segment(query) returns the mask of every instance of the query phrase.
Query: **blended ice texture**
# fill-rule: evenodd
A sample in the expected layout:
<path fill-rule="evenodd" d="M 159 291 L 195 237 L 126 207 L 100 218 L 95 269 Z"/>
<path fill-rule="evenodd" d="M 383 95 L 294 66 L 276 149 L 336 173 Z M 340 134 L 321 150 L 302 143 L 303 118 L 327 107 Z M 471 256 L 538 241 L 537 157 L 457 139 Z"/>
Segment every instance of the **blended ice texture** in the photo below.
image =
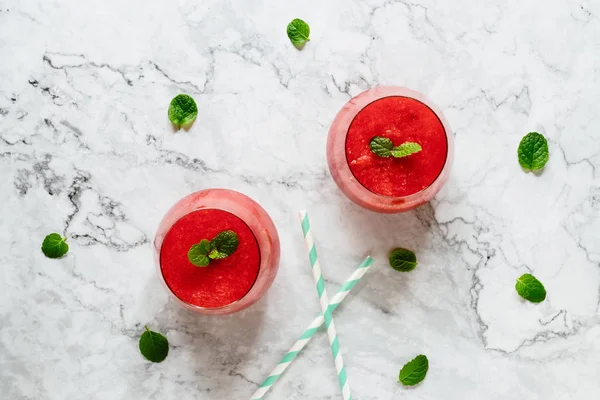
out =
<path fill-rule="evenodd" d="M 260 265 L 260 252 L 258 243 L 252 231 L 244 221 L 232 213 L 216 209 L 204 209 L 189 213 L 176 221 L 166 235 L 160 253 L 160 266 L 162 274 L 167 285 L 178 298 L 185 302 L 199 307 L 214 308 L 226 306 L 238 300 L 247 294 L 254 284 L 258 276 Z M 239 245 L 236 251 L 226 258 L 212 261 L 208 267 L 196 267 L 189 260 L 187 255 L 190 247 L 203 239 L 212 240 L 220 231 L 231 230 L 238 235 Z"/>

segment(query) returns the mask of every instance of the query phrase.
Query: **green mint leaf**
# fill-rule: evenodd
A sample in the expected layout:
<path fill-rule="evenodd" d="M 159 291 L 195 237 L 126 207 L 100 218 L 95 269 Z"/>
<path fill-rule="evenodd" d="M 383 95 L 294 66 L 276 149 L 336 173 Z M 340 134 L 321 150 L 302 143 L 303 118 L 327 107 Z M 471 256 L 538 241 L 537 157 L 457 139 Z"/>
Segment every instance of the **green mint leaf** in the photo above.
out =
<path fill-rule="evenodd" d="M 208 266 L 210 262 L 210 258 L 208 256 L 211 250 L 211 242 L 205 239 L 203 239 L 197 244 L 191 246 L 188 252 L 188 258 L 190 262 L 194 265 L 198 267 L 203 267 Z"/>
<path fill-rule="evenodd" d="M 410 142 L 407 142 L 395 147 L 391 150 L 391 155 L 396 158 L 400 158 L 408 156 L 412 154 L 420 152 L 422 148 L 418 143 Z"/>
<path fill-rule="evenodd" d="M 416 358 L 409 362 L 404 365 L 399 374 L 399 382 L 406 386 L 413 386 L 421 382 L 425 377 L 427 373 L 429 365 L 428 364 L 428 358 L 424 355 L 418 355 Z"/>
<path fill-rule="evenodd" d="M 211 243 L 209 240 L 205 239 L 202 239 L 198 245 L 202 255 L 208 255 L 211 250 Z"/>
<path fill-rule="evenodd" d="M 289 23 L 287 27 L 287 34 L 290 40 L 295 47 L 299 49 L 303 47 L 306 42 L 310 40 L 310 28 L 308 24 L 304 21 L 300 19 L 296 18 Z"/>
<path fill-rule="evenodd" d="M 208 258 L 208 254 L 202 254 L 202 249 L 199 244 L 193 244 L 188 253 L 188 260 L 197 267 L 206 267 L 210 262 L 210 258 Z"/>
<path fill-rule="evenodd" d="M 189 125 L 196 119 L 198 111 L 197 106 L 193 98 L 188 95 L 181 94 L 173 98 L 169 106 L 168 113 L 169 118 L 172 123 L 176 125 Z"/>
<path fill-rule="evenodd" d="M 139 348 L 142 355 L 147 359 L 152 362 L 158 363 L 163 361 L 167 357 L 169 350 L 168 340 L 162 334 L 152 331 L 146 326 L 146 332 L 143 333 L 139 341 Z"/>
<path fill-rule="evenodd" d="M 416 255 L 412 251 L 402 248 L 395 248 L 391 253 L 389 257 L 389 262 L 391 267 L 398 271 L 404 272 L 408 272 L 412 270 L 417 266 Z"/>
<path fill-rule="evenodd" d="M 45 256 L 49 258 L 59 258 L 63 256 L 68 252 L 69 248 L 68 244 L 66 242 L 67 238 L 62 236 L 57 233 L 52 233 L 46 236 L 42 244 L 41 249 Z"/>
<path fill-rule="evenodd" d="M 538 280 L 531 274 L 525 274 L 518 278 L 515 287 L 518 294 L 523 298 L 531 302 L 536 303 L 542 302 L 546 297 L 546 291 L 542 283 Z"/>
<path fill-rule="evenodd" d="M 394 147 L 393 142 L 389 138 L 381 137 L 376 137 L 372 138 L 369 144 L 371 151 L 378 156 L 386 158 L 392 156 L 396 158 L 400 158 L 408 156 L 412 154 L 420 152 L 422 148 L 418 143 L 410 142 L 406 142 L 398 146 Z"/>
<path fill-rule="evenodd" d="M 219 252 L 219 251 L 215 249 L 211 251 L 208 256 L 209 258 L 214 260 L 223 259 L 227 257 L 228 255 L 224 253 Z"/>
<path fill-rule="evenodd" d="M 371 139 L 369 144 L 371 151 L 375 154 L 381 157 L 386 157 L 384 158 L 390 157 L 392 149 L 394 148 L 392 141 L 388 138 L 382 137 L 375 137 Z"/>
<path fill-rule="evenodd" d="M 239 244 L 239 239 L 236 233 L 230 230 L 219 232 L 219 234 L 211 241 L 211 251 L 208 255 L 209 258 L 214 259 L 222 259 L 227 257 L 235 252 Z"/>
<path fill-rule="evenodd" d="M 536 132 L 529 132 L 520 142 L 518 149 L 518 158 L 520 165 L 526 170 L 535 171 L 544 167 L 549 158 L 548 144 L 546 138 L 542 135 Z"/>

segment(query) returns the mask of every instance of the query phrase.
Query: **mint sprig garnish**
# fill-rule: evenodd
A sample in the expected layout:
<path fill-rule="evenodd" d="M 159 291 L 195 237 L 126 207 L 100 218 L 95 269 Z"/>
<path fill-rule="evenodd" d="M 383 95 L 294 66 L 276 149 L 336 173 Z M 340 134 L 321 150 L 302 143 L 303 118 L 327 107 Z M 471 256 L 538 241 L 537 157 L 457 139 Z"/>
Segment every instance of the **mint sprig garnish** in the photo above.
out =
<path fill-rule="evenodd" d="M 404 272 L 408 272 L 414 269 L 417 265 L 416 255 L 411 251 L 407 249 L 401 248 L 395 248 L 390 254 L 389 258 L 389 262 L 391 267 L 398 271 Z"/>
<path fill-rule="evenodd" d="M 145 327 L 146 331 L 141 335 L 139 342 L 139 348 L 142 355 L 151 362 L 160 363 L 167 357 L 169 350 L 169 346 L 167 338 L 161 334 L 150 330 L 146 325 Z"/>
<path fill-rule="evenodd" d="M 304 21 L 300 19 L 296 18 L 289 23 L 287 27 L 287 34 L 290 40 L 294 46 L 298 49 L 302 49 L 306 42 L 310 40 L 310 28 L 308 24 Z"/>
<path fill-rule="evenodd" d="M 424 355 L 418 355 L 417 357 L 404 365 L 399 374 L 399 382 L 406 386 L 413 386 L 421 382 L 425 377 L 427 373 L 429 365 L 427 357 Z"/>
<path fill-rule="evenodd" d="M 57 233 L 52 233 L 46 236 L 42 244 L 41 249 L 45 256 L 49 258 L 59 258 L 63 256 L 68 252 L 69 248 L 68 244 L 66 242 L 67 238 L 62 236 Z"/>
<path fill-rule="evenodd" d="M 517 293 L 523 298 L 531 302 L 536 303 L 542 302 L 546 297 L 546 292 L 545 288 L 541 282 L 531 274 L 525 274 L 518 278 L 515 286 Z"/>
<path fill-rule="evenodd" d="M 536 132 L 529 132 L 520 142 L 518 149 L 518 159 L 522 168 L 529 171 L 535 171 L 544 167 L 549 158 L 548 144 L 546 138 L 542 135 Z"/>
<path fill-rule="evenodd" d="M 185 94 L 180 94 L 173 98 L 169 106 L 168 112 L 168 116 L 171 122 L 179 127 L 183 125 L 189 125 L 196 119 L 198 112 L 197 106 L 193 98 Z"/>
<path fill-rule="evenodd" d="M 200 242 L 191 246 L 188 252 L 188 260 L 194 265 L 198 267 L 205 267 L 209 265 L 212 260 L 223 259 L 229 256 L 235 252 L 239 244 L 239 239 L 237 234 L 229 229 L 221 232 L 214 238 L 210 241 L 206 239 L 201 240 Z"/>
<path fill-rule="evenodd" d="M 372 138 L 369 144 L 371 151 L 378 156 L 386 158 L 392 156 L 396 158 L 402 158 L 419 152 L 423 149 L 418 143 L 412 142 L 407 142 L 403 143 L 398 146 L 394 146 L 391 139 L 377 136 L 377 137 Z"/>

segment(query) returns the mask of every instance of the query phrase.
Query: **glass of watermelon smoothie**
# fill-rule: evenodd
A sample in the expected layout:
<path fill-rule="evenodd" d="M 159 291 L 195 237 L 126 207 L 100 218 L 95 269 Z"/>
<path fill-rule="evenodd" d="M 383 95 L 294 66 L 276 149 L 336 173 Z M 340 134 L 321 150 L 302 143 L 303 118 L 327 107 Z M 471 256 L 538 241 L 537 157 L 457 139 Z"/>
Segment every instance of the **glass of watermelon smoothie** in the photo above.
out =
<path fill-rule="evenodd" d="M 193 193 L 183 198 L 172 207 L 163 218 L 159 226 L 154 240 L 155 260 L 159 270 L 159 274 L 169 293 L 184 307 L 203 314 L 229 314 L 243 309 L 253 304 L 263 296 L 271 285 L 277 272 L 280 258 L 280 242 L 274 223 L 264 209 L 257 203 L 241 193 L 224 189 L 209 189 Z M 212 260 L 207 267 L 197 267 L 189 261 L 188 254 L 191 246 L 198 243 L 203 239 L 211 240 L 221 232 L 230 230 L 236 233 L 239 240 L 238 248 L 226 258 Z"/>
<path fill-rule="evenodd" d="M 396 213 L 410 210 L 431 200 L 448 178 L 453 158 L 453 137 L 448 123 L 439 109 L 420 93 L 406 88 L 398 87 L 377 87 L 366 91 L 351 99 L 337 114 L 329 131 L 327 145 L 327 158 L 330 171 L 337 185 L 350 200 L 363 207 L 380 213 Z M 407 142 L 418 143 L 423 150 L 402 158 L 380 157 L 370 150 L 370 142 L 375 137 L 390 138 L 394 146 Z"/>

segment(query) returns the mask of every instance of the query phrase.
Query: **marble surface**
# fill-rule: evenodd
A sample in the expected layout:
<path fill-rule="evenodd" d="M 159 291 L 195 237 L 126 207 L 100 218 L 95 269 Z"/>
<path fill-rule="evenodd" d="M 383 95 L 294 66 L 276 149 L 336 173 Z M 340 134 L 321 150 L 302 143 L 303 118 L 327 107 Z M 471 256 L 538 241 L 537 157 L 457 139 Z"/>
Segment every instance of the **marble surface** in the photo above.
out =
<path fill-rule="evenodd" d="M 365 255 L 370 254 L 379 261 L 335 315 L 351 387 L 356 399 L 591 399 L 600 397 L 600 153 L 598 100 L 600 93 L 600 3 L 591 0 L 321 1 L 150 1 L 0 0 L 0 349 L 0 398 L 14 399 L 246 399 L 319 310 L 295 212 L 305 208 L 310 212 L 329 289 L 333 293 Z M 380 84 L 403 85 L 423 92 L 441 107 L 456 134 L 456 162 L 447 185 L 431 204 L 399 216 L 378 215 L 353 206 L 337 189 L 326 168 L 325 143 L 328 128 L 337 111 L 353 95 Z M 171 204 L 193 190 L 221 186 L 242 191 L 260 202 L 274 219 L 282 241 L 282 263 L 273 287 L 260 302 L 240 314 L 223 317 L 201 317 L 179 308 L 163 291 L 153 266 L 151 241 L 158 222 Z M 268 399 L 341 399 L 325 333 L 320 333 L 285 374 Z M 523 173 L 516 160 L 516 149 L 522 135 L 535 129 L 549 138 L 550 160 L 542 174 Z M 201 111 L 191 130 L 174 132 L 166 116 L 169 100 L 181 91 L 194 96 Z M 138 339 L 145 324 L 166 334 L 173 347 L 163 364 L 149 364 L 138 354 Z M 420 352 L 430 357 L 430 371 L 423 385 L 409 390 L 396 383 L 400 366 Z M 522 301 L 514 291 L 515 278 L 529 270 L 545 283 L 549 298 L 539 306 Z M 396 273 L 385 264 L 386 252 L 398 244 L 415 250 L 421 265 L 412 273 Z M 43 237 L 54 230 L 66 234 L 72 249 L 63 260 L 47 260 L 39 250 Z M 285 34 L 286 23 L 298 16 L 312 25 L 312 41 L 300 52 L 291 46 Z"/>

